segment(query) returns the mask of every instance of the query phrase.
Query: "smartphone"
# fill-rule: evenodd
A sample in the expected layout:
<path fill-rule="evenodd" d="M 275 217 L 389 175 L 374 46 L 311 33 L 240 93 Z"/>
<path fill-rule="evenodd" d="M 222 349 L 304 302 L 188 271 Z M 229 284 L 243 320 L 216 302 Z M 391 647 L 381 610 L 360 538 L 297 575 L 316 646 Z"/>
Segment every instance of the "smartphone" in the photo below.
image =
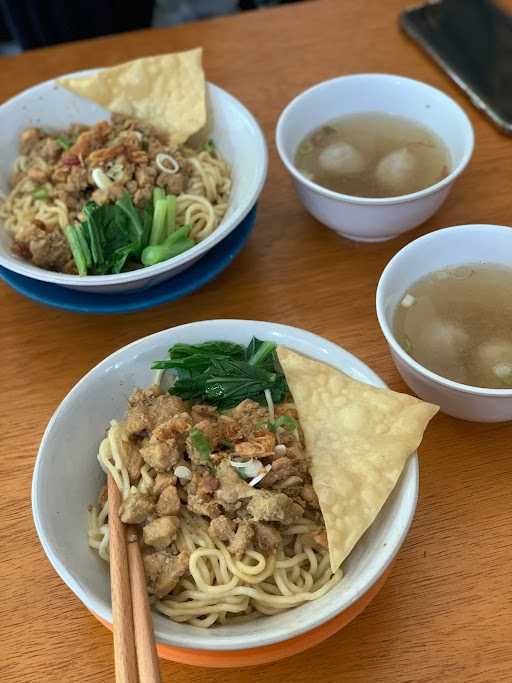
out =
<path fill-rule="evenodd" d="M 400 14 L 400 24 L 404 31 L 430 55 L 467 94 L 475 106 L 482 110 L 500 129 L 512 135 L 512 17 L 491 0 L 437 0 L 407 9 Z"/>

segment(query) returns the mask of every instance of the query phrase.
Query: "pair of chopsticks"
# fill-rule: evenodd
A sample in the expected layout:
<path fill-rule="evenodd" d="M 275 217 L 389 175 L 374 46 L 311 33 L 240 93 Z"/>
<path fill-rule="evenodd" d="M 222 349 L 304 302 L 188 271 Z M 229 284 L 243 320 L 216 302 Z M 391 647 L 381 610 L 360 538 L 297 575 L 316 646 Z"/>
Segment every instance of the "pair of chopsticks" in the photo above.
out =
<path fill-rule="evenodd" d="M 110 567 L 116 683 L 161 683 L 151 612 L 149 607 L 143 563 L 135 531 L 129 527 L 125 527 L 119 517 L 120 493 L 113 478 L 109 474 L 108 481 Z"/>

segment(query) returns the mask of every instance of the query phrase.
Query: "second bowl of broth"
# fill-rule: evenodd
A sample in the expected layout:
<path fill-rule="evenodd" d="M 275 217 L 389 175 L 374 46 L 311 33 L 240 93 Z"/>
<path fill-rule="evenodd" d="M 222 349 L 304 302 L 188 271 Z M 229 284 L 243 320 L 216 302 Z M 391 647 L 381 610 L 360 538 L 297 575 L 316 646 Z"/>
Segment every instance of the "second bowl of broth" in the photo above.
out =
<path fill-rule="evenodd" d="M 439 90 L 419 81 L 389 74 L 356 74 L 325 81 L 303 92 L 290 102 L 280 115 L 276 130 L 276 146 L 281 159 L 292 177 L 297 194 L 307 210 L 321 223 L 350 239 L 370 242 L 390 239 L 421 224 L 433 215 L 446 199 L 455 180 L 462 173 L 472 154 L 474 139 L 472 127 L 464 111 L 449 97 Z"/>
<path fill-rule="evenodd" d="M 393 334 L 403 349 L 419 363 L 433 372 L 453 381 L 476 387 L 503 389 L 512 388 L 512 268 L 498 264 L 476 263 L 438 270 L 422 278 L 408 288 L 396 309 L 393 322 Z"/>
<path fill-rule="evenodd" d="M 492 225 L 463 225 L 431 232 L 407 244 L 387 264 L 379 280 L 376 296 L 377 317 L 397 369 L 404 380 L 418 396 L 440 406 L 442 411 L 452 416 L 472 421 L 491 422 L 512 420 L 512 267 L 512 228 Z"/>

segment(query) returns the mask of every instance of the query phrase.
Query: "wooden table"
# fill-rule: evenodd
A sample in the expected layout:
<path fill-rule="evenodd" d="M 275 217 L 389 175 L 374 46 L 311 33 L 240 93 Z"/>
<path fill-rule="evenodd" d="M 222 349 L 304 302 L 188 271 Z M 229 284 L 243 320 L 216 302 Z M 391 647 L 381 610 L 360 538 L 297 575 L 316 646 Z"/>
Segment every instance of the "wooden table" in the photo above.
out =
<path fill-rule="evenodd" d="M 312 2 L 163 30 L 146 31 L 57 47 L 0 60 L 0 96 L 2 100 L 42 80 L 77 69 L 110 64 L 146 55 L 204 45 L 207 77 L 240 98 L 257 116 L 266 133 L 270 149 L 269 176 L 259 204 L 256 230 L 234 265 L 201 291 L 181 301 L 137 314 L 99 317 L 56 311 L 31 302 L 1 283 L 2 430 L 0 470 L 0 681 L 103 682 L 113 680 L 112 635 L 91 616 L 59 579 L 44 556 L 33 527 L 30 503 L 31 475 L 40 437 L 53 410 L 76 381 L 107 354 L 139 337 L 175 325 L 199 319 L 241 317 L 283 322 L 309 329 L 340 344 L 369 364 L 393 389 L 406 390 L 393 365 L 375 318 L 374 293 L 379 274 L 390 257 L 407 242 L 438 227 L 470 222 L 509 223 L 512 144 L 473 109 L 455 87 L 397 29 L 398 0 Z M 239 671 L 208 671 L 162 662 L 164 682 L 263 683 L 279 680 L 364 683 L 495 682 L 512 680 L 512 586 L 511 575 L 512 469 L 510 425 L 474 425 L 440 415 L 429 428 L 421 448 L 421 492 L 416 519 L 385 587 L 365 612 L 341 632 L 309 652 L 272 665 Z M 303 209 L 275 152 L 273 133 L 279 112 L 293 96 L 316 82 L 342 74 L 366 71 L 392 72 L 419 78 L 446 91 L 465 107 L 475 127 L 477 144 L 473 160 L 440 212 L 424 226 L 392 242 L 376 245 L 357 244 L 341 239 L 314 221 Z"/>

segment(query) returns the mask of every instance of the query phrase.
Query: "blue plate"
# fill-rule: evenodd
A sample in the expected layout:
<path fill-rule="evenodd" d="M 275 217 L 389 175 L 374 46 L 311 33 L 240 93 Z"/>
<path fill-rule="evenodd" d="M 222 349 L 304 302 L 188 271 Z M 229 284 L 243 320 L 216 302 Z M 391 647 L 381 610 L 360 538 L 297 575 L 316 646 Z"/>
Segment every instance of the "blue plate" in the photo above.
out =
<path fill-rule="evenodd" d="M 256 213 L 256 204 L 239 226 L 191 267 L 168 280 L 149 288 L 129 293 L 103 294 L 83 293 L 57 285 L 45 283 L 35 279 L 23 276 L 0 266 L 0 277 L 15 290 L 33 300 L 54 307 L 76 312 L 105 314 L 135 312 L 179 299 L 195 291 L 217 276 L 232 263 L 246 242 L 254 225 Z"/>

